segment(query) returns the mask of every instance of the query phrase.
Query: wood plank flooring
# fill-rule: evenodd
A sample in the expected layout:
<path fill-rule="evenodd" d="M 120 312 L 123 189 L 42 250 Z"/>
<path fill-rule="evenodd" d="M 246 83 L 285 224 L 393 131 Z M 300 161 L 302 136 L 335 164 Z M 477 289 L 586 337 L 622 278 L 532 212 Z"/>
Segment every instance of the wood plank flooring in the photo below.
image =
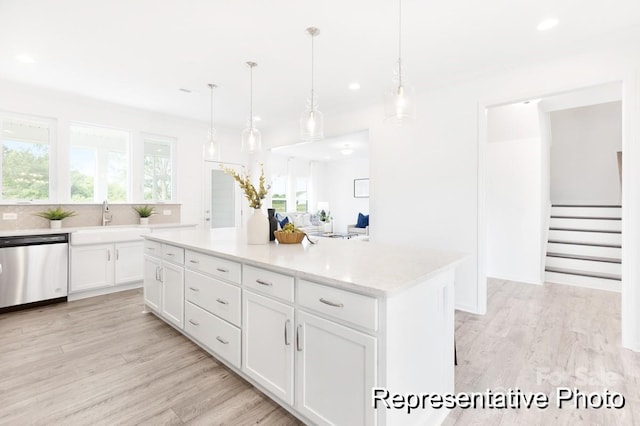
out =
<path fill-rule="evenodd" d="M 0 424 L 15 425 L 166 425 L 300 425 L 298 420 L 155 316 L 142 314 L 142 297 L 140 289 L 116 294 L 0 315 Z M 577 387 L 587 392 L 602 391 L 605 387 L 624 394 L 628 403 L 623 410 L 577 410 L 573 409 L 521 410 L 453 410 L 445 421 L 446 425 L 514 425 L 579 424 L 621 425 L 640 424 L 640 354 L 620 348 L 620 294 L 559 285 L 536 286 L 496 280 L 490 280 L 487 316 L 479 316 L 458 312 L 456 316 L 456 334 L 459 365 L 456 369 L 456 392 L 479 392 L 517 387 L 526 392 L 542 391 L 553 395 L 557 386 Z"/>
<path fill-rule="evenodd" d="M 456 392 L 483 392 L 490 389 L 499 391 L 517 387 L 524 392 L 546 392 L 553 404 L 549 409 L 491 410 L 456 409 L 449 414 L 444 425 L 575 425 L 627 425 L 640 424 L 640 354 L 621 348 L 620 323 L 621 294 L 569 286 L 547 284 L 543 286 L 530 285 L 500 280 L 490 280 L 488 288 L 488 308 L 486 316 L 479 316 L 460 312 L 456 313 L 456 331 L 458 362 L 456 369 Z M 555 393 L 558 386 L 576 387 L 585 393 L 602 392 L 606 389 L 622 393 L 626 398 L 626 405 L 622 410 L 606 409 L 577 409 L 573 407 L 555 408 Z"/>
<path fill-rule="evenodd" d="M 136 424 L 165 425 L 300 425 L 299 421 L 244 380 L 219 363 L 179 333 L 151 314 L 142 314 L 142 294 L 139 289 L 110 295 L 0 315 L 0 425 L 131 425 Z"/>

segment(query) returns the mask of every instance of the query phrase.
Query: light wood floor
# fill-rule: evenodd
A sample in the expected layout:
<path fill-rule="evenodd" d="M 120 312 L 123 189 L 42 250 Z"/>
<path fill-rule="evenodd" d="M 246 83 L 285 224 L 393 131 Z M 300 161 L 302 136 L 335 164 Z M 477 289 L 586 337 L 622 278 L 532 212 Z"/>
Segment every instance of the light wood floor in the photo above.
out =
<path fill-rule="evenodd" d="M 576 387 L 585 392 L 602 392 L 606 388 L 623 394 L 626 398 L 626 407 L 622 410 L 558 408 L 543 410 L 455 410 L 447 418 L 445 425 L 574 425 L 578 424 L 607 425 L 640 425 L 640 354 L 621 348 L 620 325 L 620 294 L 561 285 L 538 286 L 490 279 L 488 290 L 488 308 L 486 316 L 479 316 L 458 312 L 456 316 L 456 334 L 459 365 L 456 369 L 456 392 L 483 392 L 487 389 L 504 390 L 517 387 L 524 392 L 546 392 L 555 405 L 555 393 L 558 386 Z"/>
<path fill-rule="evenodd" d="M 17 425 L 115 425 L 120 424 L 175 425 L 188 424 L 211 425 L 296 425 L 300 423 L 288 413 L 173 329 L 151 314 L 142 314 L 142 294 L 139 289 L 111 295 L 0 315 L 0 424 Z"/>
<path fill-rule="evenodd" d="M 137 424 L 268 425 L 297 425 L 298 421 L 254 388 L 153 315 L 142 315 L 142 296 L 139 289 L 112 295 L 0 315 L 0 424 L 93 425 Z M 640 424 L 640 355 L 620 348 L 620 294 L 562 286 L 536 286 L 492 280 L 489 285 L 488 313 L 484 317 L 457 312 L 456 333 L 459 365 L 456 369 L 456 392 L 474 392 L 519 387 L 522 391 L 554 393 L 556 386 L 575 386 L 587 392 L 602 391 L 605 387 L 625 394 L 627 406 L 622 410 L 456 410 L 451 413 L 444 424 L 451 425 L 578 424 L 621 425 Z"/>

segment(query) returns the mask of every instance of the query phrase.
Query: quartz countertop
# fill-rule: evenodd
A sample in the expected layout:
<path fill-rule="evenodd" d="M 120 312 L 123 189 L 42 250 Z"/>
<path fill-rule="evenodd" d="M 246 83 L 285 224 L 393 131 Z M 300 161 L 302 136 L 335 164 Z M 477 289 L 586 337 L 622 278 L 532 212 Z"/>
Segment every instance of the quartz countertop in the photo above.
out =
<path fill-rule="evenodd" d="M 429 249 L 398 246 L 354 239 L 312 238 L 317 244 L 311 244 L 306 241 L 301 244 L 278 244 L 274 242 L 261 245 L 249 245 L 240 231 L 233 229 L 209 230 L 189 230 L 147 234 L 144 238 L 158 242 L 170 244 L 259 267 L 263 267 L 275 271 L 375 296 L 387 296 L 429 279 L 455 266 L 468 256 L 460 253 Z"/>
<path fill-rule="evenodd" d="M 161 230 L 164 228 L 187 228 L 196 226 L 196 224 L 184 223 L 164 223 L 160 224 L 138 225 L 140 224 L 124 225 L 92 226 L 80 227 L 72 227 L 55 229 L 47 228 L 24 229 L 18 230 L 12 230 L 0 231 L 0 237 L 11 237 L 27 235 L 34 235 L 57 234 L 70 233 L 78 231 L 108 229 L 135 228 L 148 228 L 154 230 Z"/>

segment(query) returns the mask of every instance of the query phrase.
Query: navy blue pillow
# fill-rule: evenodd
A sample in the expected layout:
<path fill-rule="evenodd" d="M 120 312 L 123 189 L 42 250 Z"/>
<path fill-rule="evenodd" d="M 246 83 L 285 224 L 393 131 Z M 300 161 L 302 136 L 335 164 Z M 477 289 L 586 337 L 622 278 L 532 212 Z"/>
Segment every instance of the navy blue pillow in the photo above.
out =
<path fill-rule="evenodd" d="M 369 215 L 364 215 L 361 213 L 359 213 L 358 216 L 356 227 L 359 228 L 366 228 L 368 225 L 369 227 Z"/>
<path fill-rule="evenodd" d="M 284 216 L 286 217 L 281 221 L 279 221 L 281 229 L 285 227 L 284 226 L 288 224 L 289 222 L 289 221 L 288 217 Z"/>

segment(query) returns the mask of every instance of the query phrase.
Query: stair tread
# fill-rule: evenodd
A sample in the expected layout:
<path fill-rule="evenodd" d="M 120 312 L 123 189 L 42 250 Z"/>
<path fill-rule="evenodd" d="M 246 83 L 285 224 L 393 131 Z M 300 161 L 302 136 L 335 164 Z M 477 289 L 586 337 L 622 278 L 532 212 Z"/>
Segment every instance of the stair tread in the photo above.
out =
<path fill-rule="evenodd" d="M 621 259 L 605 257 L 594 256 L 584 255 L 579 255 L 559 253 L 552 252 L 548 252 L 545 254 L 549 257 L 565 258 L 570 259 L 583 260 L 603 262 L 612 263 L 616 263 L 621 264 Z"/>
<path fill-rule="evenodd" d="M 550 217 L 553 219 L 575 219 L 596 220 L 612 220 L 619 221 L 622 219 L 619 217 L 601 217 L 579 216 L 557 215 L 551 215 Z"/>
<path fill-rule="evenodd" d="M 598 247 L 617 248 L 621 248 L 621 245 L 617 244 L 596 243 L 578 242 L 569 241 L 555 240 L 548 240 L 548 243 L 564 244 L 569 245 L 580 245 Z"/>
<path fill-rule="evenodd" d="M 575 275 L 588 277 L 595 278 L 607 279 L 612 280 L 621 281 L 621 275 L 610 274 L 597 272 L 589 272 L 570 269 L 553 267 L 545 267 L 545 271 L 548 272 L 558 273 L 570 275 Z"/>
<path fill-rule="evenodd" d="M 621 234 L 621 231 L 607 230 L 600 230 L 584 229 L 566 228 L 550 227 L 549 230 L 560 231 L 582 232 L 602 233 Z"/>
<path fill-rule="evenodd" d="M 608 205 L 586 204 L 552 204 L 552 207 L 566 207 L 587 208 L 621 208 L 621 205 Z"/>

